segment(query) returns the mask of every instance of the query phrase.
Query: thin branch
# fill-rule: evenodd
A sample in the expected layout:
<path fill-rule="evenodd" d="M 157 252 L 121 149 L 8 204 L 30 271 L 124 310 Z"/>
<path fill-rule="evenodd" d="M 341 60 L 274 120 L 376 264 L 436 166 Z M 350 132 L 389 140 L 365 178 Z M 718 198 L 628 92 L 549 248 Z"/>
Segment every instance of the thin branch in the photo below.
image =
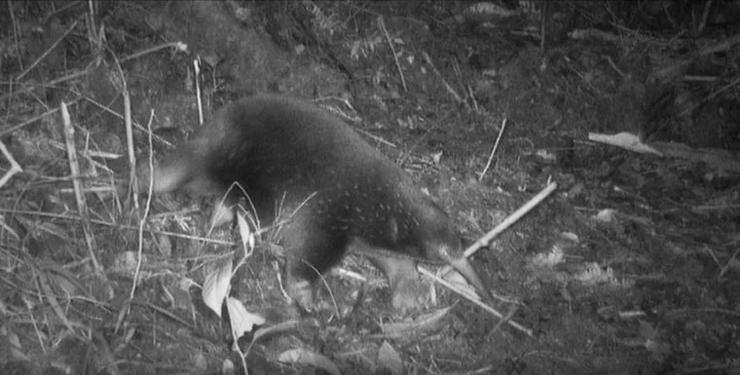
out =
<path fill-rule="evenodd" d="M 82 219 L 83 231 L 90 257 L 93 264 L 94 268 L 97 273 L 102 273 L 103 270 L 95 255 L 95 248 L 96 250 L 95 240 L 92 234 L 89 215 L 86 203 L 85 196 L 82 191 L 82 185 L 79 178 L 80 172 L 74 136 L 74 130 L 66 103 L 61 102 L 61 111 L 63 122 L 65 138 L 71 173 L 73 177 L 73 185 L 79 214 Z"/>
<path fill-rule="evenodd" d="M 199 126 L 202 126 L 204 122 L 204 118 L 203 111 L 201 91 L 200 84 L 200 59 L 199 57 L 193 61 L 194 68 L 194 72 L 195 86 L 197 106 L 198 112 Z"/>
<path fill-rule="evenodd" d="M 545 188 L 505 219 L 499 224 L 479 239 L 465 250 L 463 256 L 468 258 L 475 254 L 479 249 L 485 246 L 497 236 L 520 219 L 551 194 L 557 187 L 557 183 L 552 182 L 545 187 Z M 444 266 L 439 274 L 443 277 L 452 270 L 452 266 Z"/>
<path fill-rule="evenodd" d="M 497 149 L 505 129 L 507 121 L 507 118 L 504 118 L 501 125 L 498 136 L 492 149 L 486 164 L 482 172 L 479 173 L 479 177 L 478 182 L 482 181 L 487 171 L 490 167 L 494 155 Z"/>
<path fill-rule="evenodd" d="M 6 129 L 0 131 L 0 137 L 2 137 L 13 132 L 44 118 L 54 114 L 59 111 L 59 108 L 57 107 L 39 115 L 33 117 L 19 124 Z M 80 99 L 76 99 L 68 103 L 68 106 L 76 103 Z"/>
<path fill-rule="evenodd" d="M 541 191 L 513 213 L 510 215 L 502 222 L 486 234 L 465 250 L 464 256 L 468 258 L 477 252 L 480 248 L 485 246 L 493 239 L 524 216 L 552 193 L 557 187 L 557 182 L 551 182 Z"/>
<path fill-rule="evenodd" d="M 149 136 L 148 140 L 149 156 L 148 160 L 149 164 L 148 195 L 143 215 L 139 223 L 138 234 L 137 266 L 135 271 L 129 298 L 131 303 L 134 299 L 136 287 L 138 283 L 143 257 L 143 238 L 144 228 L 150 211 L 153 192 L 154 171 L 153 158 L 153 154 L 151 126 L 154 118 L 154 112 L 152 109 L 147 127 Z"/>
<path fill-rule="evenodd" d="M 37 88 L 42 87 L 52 87 L 60 83 L 77 78 L 84 75 L 88 73 L 89 69 L 92 64 L 84 69 L 79 71 L 75 71 L 65 76 L 60 77 L 47 82 L 42 83 L 33 85 L 27 85 L 20 88 L 19 90 L 15 91 L 10 90 L 7 94 L 0 96 L 0 101 L 4 101 L 6 99 L 11 98 L 16 95 L 29 92 Z"/>
<path fill-rule="evenodd" d="M 67 29 L 62 36 L 55 41 L 48 49 L 27 68 L 20 74 L 16 77 L 16 81 L 20 80 L 41 62 L 52 50 L 56 48 L 61 41 L 77 26 L 78 22 L 79 21 L 75 21 L 72 26 Z"/>
<path fill-rule="evenodd" d="M 703 99 L 697 103 L 693 105 L 689 106 L 680 112 L 679 117 L 684 116 L 692 112 L 699 107 L 712 100 L 722 93 L 740 84 L 740 78 L 736 78 L 735 80 L 720 88 L 712 92 Z"/>
<path fill-rule="evenodd" d="M 207 243 L 218 245 L 233 246 L 237 245 L 237 243 L 232 241 L 226 241 L 191 235 L 167 231 L 147 230 L 148 233 L 163 235 L 189 240 L 200 241 Z M 0 213 L 11 213 L 15 215 L 21 215 L 45 217 L 74 221 L 82 221 L 81 217 L 58 214 L 47 212 L 20 210 L 6 209 L 0 207 Z M 117 223 L 102 221 L 104 220 L 90 219 L 91 224 L 99 225 L 126 230 L 138 230 L 138 226 L 122 225 Z M 286 224 L 285 222 L 281 222 L 264 229 L 260 234 L 280 225 Z"/>
<path fill-rule="evenodd" d="M 13 31 L 14 44 L 13 45 L 15 48 L 15 54 L 17 58 L 19 67 L 22 67 L 23 65 L 22 57 L 23 55 L 20 50 L 21 43 L 20 42 L 21 37 L 19 36 L 21 30 L 14 13 L 13 8 L 13 1 L 7 0 L 8 10 L 11 20 Z"/>
<path fill-rule="evenodd" d="M 731 48 L 736 44 L 740 43 L 740 32 L 719 42 L 701 49 L 696 53 L 687 58 L 681 60 L 652 72 L 650 76 L 660 81 L 665 81 L 686 70 L 695 59 L 713 54 L 719 52 L 725 51 Z"/>
<path fill-rule="evenodd" d="M 547 29 L 548 11 L 548 2 L 542 2 L 542 7 L 540 17 L 540 51 L 544 55 L 546 44 Z"/>
<path fill-rule="evenodd" d="M 487 305 L 478 299 L 471 296 L 467 293 L 430 271 L 421 266 L 417 266 L 418 271 L 426 276 L 430 277 L 443 286 L 471 302 L 480 307 L 514 328 L 526 334 L 531 337 L 533 337 L 532 330 L 510 319 L 505 319 L 504 315 L 499 312 L 490 306 Z"/>
<path fill-rule="evenodd" d="M 84 99 L 114 116 L 118 117 L 120 119 L 124 119 L 124 116 L 117 112 L 87 96 L 84 96 Z M 173 144 L 160 136 L 155 134 L 152 134 L 153 139 L 166 146 L 170 148 L 174 148 Z M 132 125 L 141 131 L 147 133 L 147 129 L 137 122 L 132 120 Z"/>
<path fill-rule="evenodd" d="M 129 178 L 129 184 L 132 188 L 133 194 L 133 202 L 137 212 L 139 211 L 138 200 L 138 184 L 136 180 L 136 165 L 135 148 L 133 136 L 131 113 L 131 105 L 130 96 L 128 91 L 125 87 L 123 91 L 124 113 L 124 119 L 126 135 L 129 164 L 130 173 Z M 150 136 L 149 137 L 151 140 L 151 132 L 149 131 Z M 150 122 L 151 124 L 151 117 Z"/>
<path fill-rule="evenodd" d="M 408 91 L 404 75 L 396 52 L 392 41 L 386 28 L 382 17 L 378 17 L 378 22 L 379 26 L 383 32 L 387 42 L 388 43 L 394 58 L 397 69 L 399 73 L 403 88 L 406 93 Z"/>
<path fill-rule="evenodd" d="M 707 0 L 705 4 L 702 17 L 700 23 L 697 28 L 696 35 L 701 35 L 706 25 L 710 11 L 712 4 L 713 0 Z"/>
<path fill-rule="evenodd" d="M 430 66 L 437 76 L 441 79 L 443 84 L 448 92 L 455 100 L 457 102 L 464 105 L 469 109 L 467 102 L 456 92 L 444 78 L 437 68 L 436 68 L 431 59 L 429 55 L 424 51 L 422 55 L 427 64 Z"/>
<path fill-rule="evenodd" d="M 153 52 L 168 48 L 173 48 L 177 51 L 187 52 L 188 46 L 182 42 L 178 41 L 179 42 L 172 42 L 166 43 L 143 50 L 124 57 L 120 59 L 120 63 L 124 63 L 130 60 L 132 60 Z"/>

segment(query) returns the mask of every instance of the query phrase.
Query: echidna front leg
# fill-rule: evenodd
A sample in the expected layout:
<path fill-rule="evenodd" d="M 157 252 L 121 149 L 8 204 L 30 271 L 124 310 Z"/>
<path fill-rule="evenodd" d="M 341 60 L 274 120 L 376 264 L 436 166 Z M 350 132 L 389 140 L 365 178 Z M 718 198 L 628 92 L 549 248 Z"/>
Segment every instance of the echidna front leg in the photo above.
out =
<path fill-rule="evenodd" d="M 306 277 L 310 269 L 298 259 L 292 259 L 288 258 L 286 264 L 286 291 L 289 296 L 297 305 L 306 310 L 310 311 L 314 309 L 313 285 L 313 280 L 316 278 Z"/>
<path fill-rule="evenodd" d="M 292 221 L 284 226 L 281 231 L 281 243 L 284 248 L 286 260 L 286 289 L 289 296 L 304 309 L 309 310 L 314 309 L 313 287 L 314 281 L 332 266 L 340 261 L 345 252 L 346 246 L 346 234 L 342 231 L 334 231 L 331 226 L 320 220 L 319 216 L 314 213 L 311 206 L 306 206 L 300 212 L 293 216 Z"/>
<path fill-rule="evenodd" d="M 394 309 L 403 312 L 419 310 L 427 308 L 431 305 L 430 283 L 426 282 L 422 280 L 416 268 L 416 262 L 407 258 L 397 257 L 381 254 L 368 254 L 366 251 L 365 254 L 371 261 L 375 265 L 383 271 L 387 278 L 391 289 L 391 303 Z"/>

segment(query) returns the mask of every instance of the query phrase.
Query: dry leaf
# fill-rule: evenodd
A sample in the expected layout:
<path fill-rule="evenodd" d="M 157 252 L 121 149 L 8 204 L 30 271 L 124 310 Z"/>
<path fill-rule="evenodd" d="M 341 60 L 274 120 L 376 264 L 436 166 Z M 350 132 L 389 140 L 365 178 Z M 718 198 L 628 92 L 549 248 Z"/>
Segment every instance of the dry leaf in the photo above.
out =
<path fill-rule="evenodd" d="M 265 324 L 265 318 L 260 315 L 249 312 L 243 304 L 238 300 L 230 296 L 227 300 L 227 310 L 229 315 L 233 338 L 238 338 L 245 334 L 253 331 L 255 326 L 260 326 Z"/>
<path fill-rule="evenodd" d="M 306 365 L 310 365 L 328 372 L 334 375 L 341 375 L 340 371 L 336 365 L 328 358 L 320 354 L 305 349 L 299 348 L 297 349 L 292 349 L 281 353 L 278 357 L 278 361 L 286 363 L 292 363 Z"/>
<path fill-rule="evenodd" d="M 391 375 L 399 375 L 403 373 L 403 362 L 400 356 L 387 341 L 384 341 L 379 350 L 378 353 L 377 363 L 378 369 L 391 371 L 390 372 Z"/>
<path fill-rule="evenodd" d="M 642 142 L 637 135 L 627 132 L 619 132 L 621 133 L 611 135 L 596 133 L 589 133 L 588 138 L 591 141 L 603 143 L 615 146 L 638 153 L 649 153 L 662 156 L 662 153 L 654 148 Z"/>
<path fill-rule="evenodd" d="M 232 262 L 231 258 L 229 258 L 218 264 L 206 275 L 202 291 L 203 302 L 221 318 L 221 308 L 224 300 L 228 294 L 230 286 L 230 282 L 232 270 Z"/>
<path fill-rule="evenodd" d="M 431 313 L 425 314 L 409 322 L 384 324 L 381 327 L 382 332 L 391 336 L 398 336 L 410 333 L 411 332 L 416 332 L 429 331 L 438 328 L 442 319 L 451 310 L 452 306 L 443 308 Z"/>

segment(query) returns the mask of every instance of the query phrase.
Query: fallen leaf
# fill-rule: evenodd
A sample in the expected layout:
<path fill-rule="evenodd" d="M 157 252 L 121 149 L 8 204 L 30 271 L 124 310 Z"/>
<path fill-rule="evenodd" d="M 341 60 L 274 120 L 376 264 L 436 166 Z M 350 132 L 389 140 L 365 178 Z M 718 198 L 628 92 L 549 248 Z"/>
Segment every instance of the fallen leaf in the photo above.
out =
<path fill-rule="evenodd" d="M 377 362 L 378 370 L 388 370 L 391 375 L 399 375 L 403 373 L 403 362 L 400 356 L 396 350 L 385 340 L 378 351 L 378 355 Z"/>
<path fill-rule="evenodd" d="M 286 363 L 290 363 L 306 365 L 310 365 L 328 372 L 334 375 L 340 375 L 340 369 L 328 358 L 320 354 L 301 348 L 296 349 L 292 349 L 282 352 L 278 357 L 278 361 Z"/>
<path fill-rule="evenodd" d="M 230 286 L 230 282 L 232 270 L 232 261 L 230 257 L 219 264 L 216 264 L 211 271 L 206 275 L 202 291 L 202 297 L 205 304 L 221 318 L 221 308 L 224 300 L 228 294 Z"/>
<path fill-rule="evenodd" d="M 253 331 L 255 326 L 260 326 L 265 324 L 265 318 L 257 314 L 249 312 L 239 299 L 229 297 L 226 302 L 227 308 L 229 315 L 232 332 L 234 338 L 238 338 L 245 334 Z"/>
<path fill-rule="evenodd" d="M 438 328 L 442 319 L 443 319 L 451 309 L 452 305 L 438 310 L 434 312 L 422 315 L 415 319 L 408 322 L 384 324 L 380 327 L 383 333 L 393 337 L 405 335 L 411 332 L 417 332 L 430 331 Z"/>

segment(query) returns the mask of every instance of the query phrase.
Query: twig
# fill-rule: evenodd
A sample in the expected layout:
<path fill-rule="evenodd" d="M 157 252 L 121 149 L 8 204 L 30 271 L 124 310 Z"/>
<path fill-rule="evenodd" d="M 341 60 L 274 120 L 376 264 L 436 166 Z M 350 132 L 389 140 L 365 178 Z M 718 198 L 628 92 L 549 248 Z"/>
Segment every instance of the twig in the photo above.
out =
<path fill-rule="evenodd" d="M 52 291 L 48 277 L 46 272 L 38 269 L 36 269 L 36 274 L 39 284 L 41 291 L 54 312 L 57 316 L 67 328 L 70 332 L 75 332 L 72 322 L 68 318 L 64 309 L 60 306 L 59 302 L 56 297 L 56 294 Z"/>
<path fill-rule="evenodd" d="M 137 230 L 137 241 L 138 245 L 137 256 L 137 265 L 135 270 L 130 293 L 129 298 L 119 311 L 117 320 L 115 325 L 114 332 L 118 332 L 122 324 L 125 317 L 129 314 L 131 305 L 133 303 L 141 269 L 143 254 L 143 239 L 144 227 L 150 210 L 151 204 L 153 185 L 153 164 L 152 141 L 151 125 L 154 115 L 153 109 L 147 126 L 148 131 L 149 155 L 149 192 L 146 203 L 145 210 L 140 220 Z M 134 169 L 131 183 L 135 185 L 133 188 L 135 192 L 139 190 L 136 182 Z M 134 193 L 134 202 L 138 214 L 139 209 L 138 204 L 138 198 L 136 193 Z M 124 88 L 124 98 L 128 97 L 128 92 Z M 135 169 L 135 157 L 131 168 Z M 130 150 L 134 147 L 132 144 Z"/>
<path fill-rule="evenodd" d="M 576 29 L 567 33 L 568 37 L 574 40 L 579 40 L 596 39 L 600 41 L 614 42 L 615 43 L 619 42 L 623 39 L 618 35 L 613 33 L 600 30 L 596 29 L 588 28 L 590 29 Z"/>
<path fill-rule="evenodd" d="M 15 91 L 11 91 L 4 95 L 0 96 L 0 101 L 3 101 L 16 95 L 28 92 L 33 90 L 39 87 L 51 87 L 55 85 L 84 75 L 88 73 L 89 65 L 86 69 L 79 71 L 75 71 L 65 76 L 46 82 L 34 85 L 27 86 L 23 86 L 20 90 Z"/>
<path fill-rule="evenodd" d="M 465 250 L 464 255 L 467 259 L 474 254 L 482 247 L 486 245 L 494 238 L 517 221 L 553 192 L 557 187 L 556 183 L 552 182 L 548 186 L 509 216 L 501 223 Z M 513 321 L 505 319 L 502 314 L 479 300 L 470 296 L 465 292 L 451 285 L 441 278 L 445 276 L 453 268 L 446 266 L 439 271 L 439 278 L 431 272 L 421 267 L 417 267 L 421 273 L 434 278 L 438 282 L 444 286 L 462 296 L 497 317 L 501 319 L 511 326 L 533 337 L 532 331 Z"/>
<path fill-rule="evenodd" d="M 394 149 L 399 147 L 397 145 L 379 136 L 377 136 L 365 130 L 358 128 L 354 129 L 360 133 L 381 144 L 383 144 Z"/>
<path fill-rule="evenodd" d="M 201 94 L 200 81 L 200 56 L 199 58 L 194 59 L 193 63 L 194 67 L 194 75 L 196 96 L 199 124 L 201 126 L 203 125 L 204 121 L 202 102 Z"/>
<path fill-rule="evenodd" d="M 378 24 L 384 34 L 386 40 L 390 48 L 394 58 L 397 69 L 399 73 L 403 88 L 406 93 L 408 91 L 404 75 L 400 64 L 398 58 L 398 56 L 395 50 L 393 43 L 385 26 L 382 16 L 378 18 Z"/>
<path fill-rule="evenodd" d="M 34 310 L 31 303 L 29 299 L 24 299 L 25 304 L 35 333 L 38 340 L 39 345 L 43 353 L 47 353 L 47 349 L 45 343 L 47 336 L 46 334 L 42 334 L 37 322 L 36 318 L 34 316 Z M 37 286 L 39 296 L 43 294 L 42 290 L 38 290 L 41 286 Z"/>
<path fill-rule="evenodd" d="M 133 194 L 133 202 L 137 212 L 139 212 L 138 197 L 139 190 L 136 175 L 136 160 L 131 115 L 131 105 L 130 96 L 127 88 L 124 88 L 122 93 L 123 97 L 124 111 L 124 119 L 126 134 L 129 166 L 130 170 L 129 179 L 129 183 L 132 188 Z"/>
<path fill-rule="evenodd" d="M 9 169 L 0 179 L 0 187 L 4 186 L 10 179 L 15 174 L 23 171 L 21 167 L 17 162 L 1 140 L 0 141 L 0 151 L 5 157 L 8 161 L 10 165 Z"/>
<path fill-rule="evenodd" d="M 501 326 L 506 323 L 509 323 L 516 312 L 518 310 L 519 306 L 519 305 L 514 304 L 508 314 L 504 317 L 491 329 L 487 335 L 488 336 L 490 336 L 496 332 L 500 330 Z M 530 332 L 530 336 L 532 336 L 531 331 Z"/>
<path fill-rule="evenodd" d="M 323 108 L 329 111 L 342 118 L 354 123 L 360 122 L 362 121 L 361 117 L 357 114 L 357 110 L 353 107 L 351 103 L 348 99 L 337 96 L 323 96 L 313 100 L 313 102 L 317 103 Z M 345 111 L 335 106 L 328 104 L 322 104 L 318 102 L 328 101 L 326 100 L 334 100 L 340 102 L 346 106 L 353 114 L 349 114 Z"/>
<path fill-rule="evenodd" d="M 39 24 L 46 24 L 50 19 L 67 10 L 72 7 L 73 7 L 83 3 L 79 1 L 71 1 L 55 9 L 51 12 L 45 15 L 39 22 Z"/>
<path fill-rule="evenodd" d="M 197 330 L 195 326 L 189 322 L 181 318 L 175 314 L 169 311 L 165 308 L 158 306 L 150 302 L 132 301 L 132 304 L 144 307 L 147 307 L 186 327 L 193 330 Z"/>
<path fill-rule="evenodd" d="M 707 0 L 705 4 L 702 17 L 700 23 L 697 28 L 696 35 L 701 35 L 706 25 L 710 11 L 712 4 L 712 0 Z"/>
<path fill-rule="evenodd" d="M 13 8 L 13 1 L 9 0 L 7 2 L 8 10 L 11 20 L 13 31 L 14 42 L 13 46 L 15 47 L 15 52 L 18 62 L 18 64 L 21 68 L 23 65 L 22 57 L 23 55 L 20 50 L 20 46 L 21 46 L 19 34 L 20 34 L 20 27 L 15 16 Z"/>
<path fill-rule="evenodd" d="M 557 182 L 551 182 L 541 191 L 513 213 L 510 215 L 502 222 L 466 249 L 463 255 L 468 258 L 477 252 L 482 247 L 487 245 L 492 239 L 512 225 L 530 211 L 553 192 L 557 187 Z M 448 266 L 444 268 L 450 268 Z"/>
<path fill-rule="evenodd" d="M 124 119 L 124 116 L 119 113 L 100 103 L 89 97 L 85 96 L 84 99 L 111 114 L 121 119 Z M 153 139 L 173 149 L 174 145 L 173 144 L 160 136 L 152 134 Z M 147 129 L 137 122 L 132 120 L 132 125 L 141 131 L 147 133 Z"/>
<path fill-rule="evenodd" d="M 102 49 L 102 39 L 99 37 L 104 34 L 102 29 L 103 25 L 101 23 L 101 32 L 97 33 L 95 18 L 95 4 L 92 0 L 88 0 L 88 11 L 86 14 L 88 41 L 91 46 L 93 46 L 94 55 L 99 56 Z"/>
<path fill-rule="evenodd" d="M 548 2 L 542 2 L 542 7 L 540 15 L 540 51 L 544 55 L 546 44 L 547 27 L 548 13 Z"/>
<path fill-rule="evenodd" d="M 730 258 L 722 268 L 718 276 L 718 279 L 722 279 L 727 271 L 731 268 L 731 266 L 735 261 L 735 260 L 740 252 L 740 248 L 733 253 L 733 254 Z"/>
<path fill-rule="evenodd" d="M 39 115 L 33 117 L 19 124 L 6 129 L 0 131 L 0 138 L 15 131 L 31 124 L 46 117 L 54 114 L 59 111 L 59 108 L 55 108 Z M 75 104 L 80 99 L 76 99 L 68 103 L 68 105 Z"/>
<path fill-rule="evenodd" d="M 79 21 L 75 21 L 53 44 L 39 57 L 27 68 L 23 72 L 17 76 L 15 80 L 18 81 L 20 80 L 41 62 L 52 50 L 56 48 L 61 41 L 77 26 L 78 22 Z"/>
<path fill-rule="evenodd" d="M 611 58 L 610 56 L 606 56 L 606 59 L 610 66 L 618 73 L 621 78 L 624 78 L 626 75 L 616 64 Z"/>
<path fill-rule="evenodd" d="M 148 233 L 170 236 L 183 239 L 199 241 L 219 245 L 233 246 L 237 244 L 236 242 L 219 240 L 198 236 L 166 231 L 151 230 L 147 230 Z M 15 215 L 22 215 L 46 217 L 74 221 L 82 221 L 82 217 L 71 216 L 46 212 L 19 210 L 0 208 L 0 213 L 11 213 Z M 138 230 L 138 227 L 128 225 L 124 225 L 95 219 L 90 219 L 91 224 L 106 226 L 113 228 L 128 230 Z M 265 228 L 266 231 L 273 227 Z M 284 223 L 278 223 L 279 225 Z"/>
<path fill-rule="evenodd" d="M 711 83 L 718 80 L 719 78 L 718 76 L 708 75 L 693 75 L 685 74 L 681 79 L 686 82 L 694 82 Z"/>
<path fill-rule="evenodd" d="M 118 367 L 118 364 L 109 343 L 99 329 L 90 329 L 92 340 L 89 342 L 95 347 L 96 359 L 106 373 L 113 375 L 121 375 L 121 372 Z"/>
<path fill-rule="evenodd" d="M 144 228 L 150 211 L 153 192 L 153 181 L 154 175 L 153 154 L 151 126 L 154 118 L 154 112 L 152 109 L 147 127 L 149 136 L 148 141 L 149 154 L 148 163 L 149 163 L 148 194 L 144 212 L 139 223 L 138 234 L 138 241 L 137 264 L 132 283 L 129 299 L 129 303 L 133 301 L 140 273 L 143 256 L 143 238 Z"/>
<path fill-rule="evenodd" d="M 473 108 L 476 113 L 480 113 L 480 109 L 478 105 L 478 103 L 471 85 L 467 85 L 466 88 L 467 86 L 468 95 L 473 104 Z"/>
<path fill-rule="evenodd" d="M 464 257 L 468 258 L 477 252 L 480 248 L 485 246 L 497 236 L 520 219 L 554 191 L 557 187 L 557 183 L 552 182 L 545 187 L 545 188 L 505 219 L 498 225 L 491 230 L 466 249 L 463 254 Z M 452 270 L 452 266 L 444 266 L 439 274 L 443 277 Z"/>
<path fill-rule="evenodd" d="M 697 103 L 693 105 L 689 106 L 680 112 L 679 117 L 684 116 L 692 112 L 699 107 L 715 98 L 720 94 L 729 89 L 740 84 L 740 78 L 738 78 L 733 81 L 722 87 L 712 92 L 703 99 Z"/>
<path fill-rule="evenodd" d="M 166 43 L 146 49 L 142 51 L 131 54 L 133 55 L 126 56 L 120 59 L 120 63 L 122 63 L 138 58 L 147 54 L 152 53 L 164 49 L 172 47 L 179 51 L 186 52 L 188 48 L 187 45 L 179 41 L 177 42 L 172 42 Z"/>
<path fill-rule="evenodd" d="M 466 292 L 448 282 L 429 270 L 421 266 L 417 266 L 418 271 L 426 276 L 430 277 L 440 284 L 490 313 L 500 319 L 504 319 L 504 317 L 501 313 L 477 299 L 471 296 Z M 526 334 L 531 337 L 533 337 L 533 331 L 512 320 L 502 320 L 514 328 Z"/>
<path fill-rule="evenodd" d="M 90 257 L 96 272 L 101 274 L 103 270 L 95 255 L 95 240 L 92 234 L 89 215 L 84 194 L 82 192 L 82 187 L 79 177 L 80 173 L 74 137 L 74 128 L 65 102 L 61 102 L 61 111 L 63 122 L 65 138 L 71 173 L 73 177 L 73 184 L 78 211 L 82 219 L 83 231 Z"/>
<path fill-rule="evenodd" d="M 482 181 L 484 177 L 492 162 L 493 157 L 497 149 L 505 129 L 507 121 L 507 118 L 504 118 L 501 125 L 498 136 L 492 149 L 486 164 L 483 171 L 479 173 L 479 177 L 478 182 Z"/>
<path fill-rule="evenodd" d="M 433 63 L 429 55 L 423 50 L 422 55 L 426 62 L 432 69 L 439 78 L 441 79 L 443 84 L 450 95 L 459 103 L 465 105 L 469 109 L 467 102 L 452 88 L 437 69 Z"/>
<path fill-rule="evenodd" d="M 664 81 L 685 70 L 695 59 L 730 49 L 736 44 L 740 43 L 740 33 L 732 36 L 712 45 L 703 48 L 688 58 L 680 60 L 672 64 L 655 71 L 650 74 L 651 77 L 660 81 Z"/>
<path fill-rule="evenodd" d="M 740 43 L 740 33 L 739 33 L 731 37 L 725 39 L 715 44 L 702 48 L 699 52 L 700 57 L 711 55 L 720 52 L 725 51 L 731 48 L 736 44 Z"/>

